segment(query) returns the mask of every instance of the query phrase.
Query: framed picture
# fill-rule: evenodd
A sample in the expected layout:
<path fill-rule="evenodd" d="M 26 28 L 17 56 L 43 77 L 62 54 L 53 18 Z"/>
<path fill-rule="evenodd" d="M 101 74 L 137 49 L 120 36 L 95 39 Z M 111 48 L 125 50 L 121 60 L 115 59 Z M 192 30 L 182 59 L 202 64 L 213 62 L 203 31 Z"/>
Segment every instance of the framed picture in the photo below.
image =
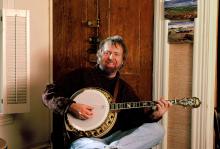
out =
<path fill-rule="evenodd" d="M 168 23 L 168 42 L 171 43 L 193 43 L 194 35 L 194 22 L 192 21 L 172 21 Z"/>
<path fill-rule="evenodd" d="M 190 19 L 192 20 L 197 17 L 197 0 L 165 0 L 164 3 L 164 15 L 165 19 L 174 20 L 185 20 Z"/>

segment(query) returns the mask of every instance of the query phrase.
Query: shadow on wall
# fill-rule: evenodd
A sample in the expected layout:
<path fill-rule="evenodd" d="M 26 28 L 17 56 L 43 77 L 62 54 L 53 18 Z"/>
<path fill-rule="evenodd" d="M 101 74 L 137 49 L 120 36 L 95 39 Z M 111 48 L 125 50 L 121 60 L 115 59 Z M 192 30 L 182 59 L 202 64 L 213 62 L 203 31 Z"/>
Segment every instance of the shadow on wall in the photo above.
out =
<path fill-rule="evenodd" d="M 22 141 L 21 144 L 27 144 L 33 142 L 34 138 L 36 137 L 35 134 L 35 133 L 31 125 L 32 123 L 30 119 L 26 118 L 27 117 L 23 115 L 25 114 L 16 114 L 15 117 L 16 122 L 17 120 L 18 128 L 19 133 L 20 131 L 20 136 Z"/>

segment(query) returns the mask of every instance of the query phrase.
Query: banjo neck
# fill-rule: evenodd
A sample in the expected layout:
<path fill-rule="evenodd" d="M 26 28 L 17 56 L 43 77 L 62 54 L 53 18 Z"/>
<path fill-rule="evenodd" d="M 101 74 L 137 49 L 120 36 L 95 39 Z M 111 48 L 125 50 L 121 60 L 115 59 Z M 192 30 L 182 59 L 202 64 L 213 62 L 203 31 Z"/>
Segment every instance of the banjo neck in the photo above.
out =
<path fill-rule="evenodd" d="M 158 101 L 142 101 L 138 102 L 132 102 L 116 103 L 110 103 L 110 110 L 121 110 L 126 109 L 143 108 L 154 108 L 156 106 L 157 102 Z M 200 106 L 201 102 L 197 97 L 194 97 L 190 98 L 175 99 L 167 100 L 169 101 L 174 105 L 179 105 L 185 107 L 187 107 L 196 108 Z"/>

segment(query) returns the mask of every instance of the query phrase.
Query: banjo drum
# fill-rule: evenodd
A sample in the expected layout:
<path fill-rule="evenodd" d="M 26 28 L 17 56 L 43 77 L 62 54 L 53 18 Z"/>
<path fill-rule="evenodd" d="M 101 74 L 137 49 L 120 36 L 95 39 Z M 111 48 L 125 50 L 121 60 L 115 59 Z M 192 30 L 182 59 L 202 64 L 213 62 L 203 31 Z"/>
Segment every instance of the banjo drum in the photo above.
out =
<path fill-rule="evenodd" d="M 99 88 L 84 88 L 74 93 L 71 97 L 71 99 L 78 103 L 89 105 L 93 107 L 93 117 L 86 120 L 81 120 L 76 118 L 71 115 L 73 114 L 67 113 L 65 115 L 65 124 L 66 128 L 68 131 L 72 131 L 74 133 L 78 136 L 99 137 L 101 137 L 111 130 L 111 129 L 114 125 L 117 118 L 117 114 L 115 111 L 111 111 L 110 108 L 110 102 L 112 101 L 113 97 L 107 92 Z"/>

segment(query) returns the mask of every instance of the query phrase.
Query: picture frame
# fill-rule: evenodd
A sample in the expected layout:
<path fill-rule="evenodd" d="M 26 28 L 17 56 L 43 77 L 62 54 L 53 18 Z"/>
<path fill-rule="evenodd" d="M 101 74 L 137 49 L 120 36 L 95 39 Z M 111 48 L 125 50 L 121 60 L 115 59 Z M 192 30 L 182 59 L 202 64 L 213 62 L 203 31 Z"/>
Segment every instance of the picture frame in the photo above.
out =
<path fill-rule="evenodd" d="M 174 20 L 185 20 L 189 19 L 192 20 L 197 17 L 197 0 L 165 0 L 164 3 L 164 15 L 165 19 Z"/>
<path fill-rule="evenodd" d="M 180 44 L 185 43 L 193 43 L 194 37 L 194 21 L 170 21 L 168 24 L 168 43 L 175 43 L 177 44 L 182 43 Z"/>

